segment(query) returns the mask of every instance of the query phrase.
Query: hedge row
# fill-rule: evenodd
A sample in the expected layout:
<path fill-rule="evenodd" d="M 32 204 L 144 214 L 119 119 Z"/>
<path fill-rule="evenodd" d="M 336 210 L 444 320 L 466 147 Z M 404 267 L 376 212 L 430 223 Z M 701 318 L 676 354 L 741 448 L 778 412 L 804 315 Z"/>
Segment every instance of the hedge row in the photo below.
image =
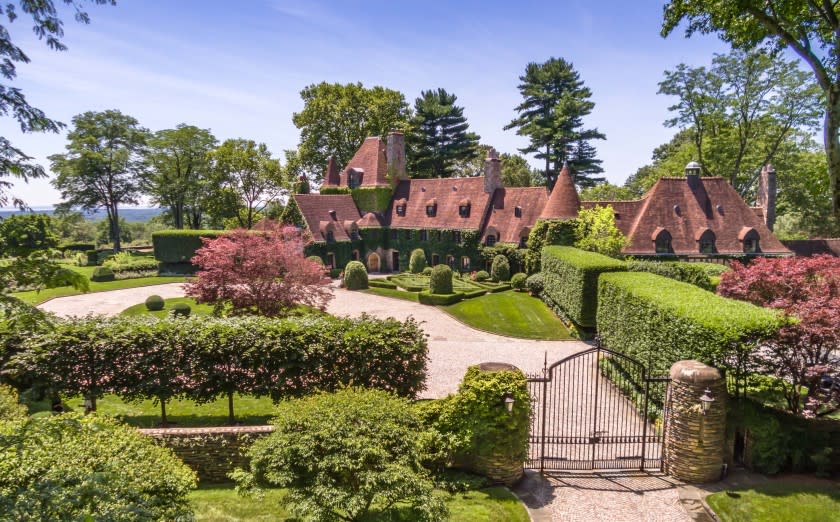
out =
<path fill-rule="evenodd" d="M 380 388 L 411 397 L 424 388 L 428 351 L 425 335 L 415 321 L 380 320 L 365 316 L 358 318 L 336 318 L 325 314 L 271 320 L 259 317 L 219 318 L 198 317 L 182 318 L 120 317 L 108 318 L 92 316 L 81 319 L 57 321 L 52 329 L 28 335 L 21 352 L 14 356 L 5 369 L 21 380 L 44 382 L 57 392 L 94 398 L 112 392 L 127 400 L 154 399 L 164 401 L 181 396 L 202 404 L 226 395 L 231 402 L 235 393 L 270 397 L 274 400 L 306 394 L 316 390 L 327 391 L 350 385 Z"/>
<path fill-rule="evenodd" d="M 686 359 L 696 359 L 718 367 L 733 367 L 736 359 L 751 350 L 762 340 L 774 336 L 786 320 L 776 312 L 744 302 L 721 297 L 692 285 L 648 273 L 627 273 L 601 274 L 599 282 L 597 318 L 598 332 L 605 345 L 611 349 L 625 354 L 645 364 L 652 374 L 666 374 L 674 362 Z"/>
<path fill-rule="evenodd" d="M 126 272 L 133 272 L 158 270 L 159 264 L 157 260 L 149 258 L 137 258 L 125 263 L 118 263 L 114 261 L 107 261 L 103 263 L 103 266 L 110 268 L 113 272 L 115 274 Z"/>
<path fill-rule="evenodd" d="M 457 292 L 448 294 L 433 294 L 428 290 L 419 291 L 418 299 L 421 304 L 430 305 L 438 305 L 443 306 L 456 303 L 464 299 L 465 294 L 461 292 Z"/>
<path fill-rule="evenodd" d="M 219 230 L 165 230 L 152 233 L 152 240 L 155 258 L 162 263 L 178 264 L 183 263 L 190 263 L 197 250 L 203 246 L 202 238 L 214 239 L 224 235 L 227 231 Z"/>
<path fill-rule="evenodd" d="M 601 273 L 623 271 L 627 269 L 625 263 L 603 255 L 565 246 L 548 246 L 543 249 L 541 262 L 544 281 L 544 286 L 541 296 L 551 308 L 558 309 L 570 320 L 579 325 L 586 327 L 595 327 L 596 321 L 598 286 L 598 278 Z"/>
<path fill-rule="evenodd" d="M 666 262 L 647 260 L 632 260 L 627 263 L 628 271 L 635 272 L 647 272 L 652 273 L 697 286 L 706 290 L 713 291 L 715 287 L 711 278 L 720 274 L 712 274 L 707 270 L 706 265 L 712 265 L 707 263 L 673 262 Z"/>
<path fill-rule="evenodd" d="M 388 280 L 384 279 L 369 279 L 368 284 L 369 287 L 383 288 L 390 289 L 397 289 L 397 285 Z"/>

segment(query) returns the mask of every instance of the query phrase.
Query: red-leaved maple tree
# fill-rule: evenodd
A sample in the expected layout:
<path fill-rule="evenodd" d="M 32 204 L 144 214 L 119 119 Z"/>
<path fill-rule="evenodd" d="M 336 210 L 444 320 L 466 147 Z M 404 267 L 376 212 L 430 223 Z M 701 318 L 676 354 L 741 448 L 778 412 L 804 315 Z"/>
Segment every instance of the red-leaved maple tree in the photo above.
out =
<path fill-rule="evenodd" d="M 233 315 L 256 314 L 267 316 L 278 316 L 284 314 L 297 305 L 305 305 L 323 310 L 332 296 L 329 286 L 330 281 L 323 266 L 306 258 L 304 254 L 305 239 L 296 227 L 263 226 L 258 232 L 238 229 L 215 239 L 203 239 L 203 247 L 198 250 L 191 261 L 201 269 L 197 273 L 197 278 L 186 285 L 186 294 L 195 298 L 198 303 L 212 303 L 218 311 L 226 311 Z"/>
<path fill-rule="evenodd" d="M 807 416 L 822 415 L 836 410 L 840 404 L 840 283 L 840 259 L 825 255 L 807 258 L 758 258 L 746 266 L 734 262 L 732 270 L 722 275 L 718 293 L 724 296 L 749 301 L 757 305 L 779 309 L 798 320 L 782 328 L 776 338 L 770 340 L 756 352 L 759 368 L 781 378 L 781 385 L 790 412 Z"/>

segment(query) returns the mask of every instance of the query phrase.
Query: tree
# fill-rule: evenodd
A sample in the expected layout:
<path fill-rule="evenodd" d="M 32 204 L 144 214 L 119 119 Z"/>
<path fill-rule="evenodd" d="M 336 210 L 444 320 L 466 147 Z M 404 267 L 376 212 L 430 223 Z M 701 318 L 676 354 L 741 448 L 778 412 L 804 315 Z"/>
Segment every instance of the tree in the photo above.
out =
<path fill-rule="evenodd" d="M 67 48 L 62 41 L 64 34 L 63 22 L 59 17 L 53 0 L 43 0 L 36 2 L 25 0 L 19 0 L 20 10 L 11 1 L 0 7 L 0 16 L 5 16 L 11 25 L 22 13 L 31 16 L 33 23 L 32 30 L 40 40 L 44 40 L 49 48 L 55 51 L 65 51 Z M 64 127 L 62 123 L 48 118 L 43 111 L 29 104 L 20 88 L 0 83 L 0 114 L 5 115 L 11 114 L 19 125 L 22 132 L 58 132 Z M 16 147 L 5 137 L 0 136 L 0 207 L 7 205 L 10 197 L 7 191 L 13 185 L 2 178 L 15 177 L 26 182 L 30 179 L 47 177 L 41 166 L 31 162 L 32 158 Z M 2 63 L 0 70 L 2 77 L 11 82 L 17 77 L 17 63 L 29 63 L 30 59 L 23 49 L 13 42 L 10 32 L 4 27 L 0 35 L 0 59 Z M 72 4 L 75 9 L 75 21 L 85 24 L 89 23 L 89 16 L 75 0 L 62 0 L 58 3 Z M 95 5 L 108 4 L 115 5 L 115 0 L 91 0 Z M 12 202 L 21 209 L 27 207 L 22 200 L 12 197 Z"/>
<path fill-rule="evenodd" d="M 456 163 L 476 157 L 479 135 L 468 131 L 469 126 L 462 107 L 455 105 L 457 97 L 440 88 L 436 90 L 422 91 L 420 96 L 415 100 L 413 116 L 410 121 L 410 128 L 407 138 L 408 159 L 413 178 L 441 178 L 452 177 L 456 170 Z"/>
<path fill-rule="evenodd" d="M 288 185 L 283 178 L 279 160 L 273 159 L 266 145 L 262 143 L 258 144 L 251 140 L 237 139 L 228 139 L 211 154 L 214 164 L 216 186 L 223 190 L 227 189 L 236 196 L 244 208 L 235 215 L 239 227 L 251 229 L 258 220 L 257 213 L 281 195 L 285 189 L 288 193 Z"/>
<path fill-rule="evenodd" d="M 628 244 L 628 240 L 616 226 L 614 210 L 611 205 L 603 206 L 597 205 L 590 209 L 581 209 L 575 222 L 575 234 L 577 239 L 575 247 L 585 250 L 596 252 L 609 256 L 617 256 Z"/>
<path fill-rule="evenodd" d="M 503 153 L 499 156 L 502 162 L 502 182 L 505 187 L 528 187 L 533 185 L 534 171 L 523 156 L 512 154 Z"/>
<path fill-rule="evenodd" d="M 6 519 L 24 522 L 90 520 L 134 521 L 149 520 L 185 520 L 192 517 L 188 494 L 196 485 L 196 474 L 168 449 L 160 446 L 134 428 L 105 416 L 80 416 L 76 414 L 63 414 L 8 424 L 0 435 L 0 446 L 3 450 L 3 457 L 0 461 L 0 510 Z"/>
<path fill-rule="evenodd" d="M 780 310 L 798 319 L 784 326 L 776 337 L 765 342 L 754 356 L 758 369 L 779 377 L 778 384 L 782 389 L 788 408 L 792 413 L 807 416 L 822 416 L 837 410 L 840 405 L 840 383 L 833 385 L 833 380 L 840 370 L 837 352 L 840 348 L 840 331 L 837 327 L 840 322 L 840 260 L 826 255 L 807 258 L 757 258 L 745 266 L 734 262 L 731 270 L 722 274 L 718 290 L 719 295 L 748 301 L 754 304 Z"/>
<path fill-rule="evenodd" d="M 412 250 L 409 260 L 409 269 L 410 273 L 417 274 L 421 274 L 426 267 L 426 256 L 424 251 L 421 247 L 416 249 Z"/>
<path fill-rule="evenodd" d="M 45 214 L 37 214 L 33 213 L 24 215 L 13 215 L 0 221 L 0 253 L 9 256 L 26 256 L 35 251 L 55 248 L 58 244 L 59 240 L 56 227 L 51 217 Z"/>
<path fill-rule="evenodd" d="M 606 182 L 586 188 L 580 191 L 580 197 L 581 201 L 624 201 L 638 199 L 638 194 L 633 190 L 625 186 L 618 186 Z"/>
<path fill-rule="evenodd" d="M 590 131 L 578 137 L 576 143 L 572 146 L 569 164 L 574 176 L 575 183 L 581 188 L 588 188 L 604 182 L 606 179 L 598 174 L 603 174 L 604 170 L 601 166 L 602 161 L 596 158 L 597 152 L 595 148 L 588 140 L 597 139 L 600 134 Z"/>
<path fill-rule="evenodd" d="M 497 282 L 502 282 L 510 280 L 510 265 L 506 256 L 502 255 L 496 255 L 493 259 L 490 273 L 493 280 Z"/>
<path fill-rule="evenodd" d="M 250 471 L 237 470 L 234 475 L 240 487 L 251 490 L 264 486 L 289 488 L 284 501 L 296 517 L 322 521 L 356 521 L 364 519 L 394 519 L 397 510 L 411 509 L 404 519 L 426 521 L 446 519 L 447 510 L 440 497 L 434 495 L 429 474 L 420 464 L 425 456 L 424 441 L 431 437 L 408 401 L 384 391 L 349 388 L 333 393 L 325 393 L 280 403 L 274 418 L 274 432 L 256 441 L 249 451 Z"/>
<path fill-rule="evenodd" d="M 175 227 L 181 230 L 185 225 L 194 229 L 201 228 L 204 200 L 210 188 L 211 163 L 209 154 L 215 149 L 217 141 L 209 130 L 181 123 L 176 128 L 157 131 L 149 140 L 145 159 L 148 168 L 143 173 L 141 185 L 144 191 L 150 195 L 153 203 L 168 207 Z"/>
<path fill-rule="evenodd" d="M 552 186 L 563 163 L 568 162 L 577 184 L 588 185 L 587 176 L 594 173 L 593 167 L 597 165 L 592 148 L 588 151 L 580 145 L 596 139 L 605 139 L 604 135 L 595 129 L 583 129 L 583 119 L 594 109 L 594 102 L 590 101 L 591 91 L 584 84 L 570 62 L 560 58 L 552 58 L 544 63 L 529 63 L 518 87 L 524 101 L 514 109 L 519 114 L 504 129 L 517 129 L 517 134 L 528 137 L 530 141 L 528 146 L 519 150 L 525 154 L 535 154 L 537 158 L 545 160 L 545 179 Z M 575 148 L 586 152 L 579 158 L 574 155 Z"/>
<path fill-rule="evenodd" d="M 255 232 L 239 229 L 213 240 L 203 239 L 204 246 L 198 250 L 192 262 L 199 267 L 196 279 L 186 283 L 186 295 L 195 297 L 198 303 L 213 303 L 217 311 L 228 310 L 234 314 L 247 314 L 254 313 L 267 316 L 281 315 L 298 304 L 323 309 L 331 297 L 328 280 L 325 276 L 324 267 L 304 258 L 304 240 L 300 231 L 293 227 L 266 226 L 264 230 Z"/>
<path fill-rule="evenodd" d="M 138 203 L 140 191 L 139 176 L 142 171 L 142 155 L 148 136 L 148 131 L 139 125 L 137 120 L 116 110 L 108 110 L 101 112 L 87 112 L 73 117 L 74 129 L 68 133 L 67 153 L 49 156 L 56 176 L 52 183 L 60 192 L 64 201 L 60 206 L 65 209 L 78 207 L 84 210 L 105 208 L 115 251 L 121 249 L 120 235 L 119 206 L 128 203 Z"/>
<path fill-rule="evenodd" d="M 402 93 L 382 87 L 365 88 L 361 83 L 333 84 L 324 82 L 308 86 L 300 92 L 305 106 L 302 111 L 293 114 L 293 122 L 302 134 L 297 152 L 298 166 L 315 182 L 321 182 L 330 155 L 334 157 L 338 165 L 346 165 L 368 136 L 384 136 L 392 129 L 406 130 L 409 117 L 409 108 Z"/>
<path fill-rule="evenodd" d="M 671 0 L 665 7 L 661 35 L 666 38 L 684 19 L 688 22 L 685 35 L 689 37 L 698 32 L 702 34 L 714 33 L 737 48 L 747 50 L 763 45 L 778 48 L 786 47 L 798 55 L 811 69 L 824 97 L 824 144 L 827 156 L 832 207 L 835 222 L 840 224 L 840 37 L 840 17 L 837 5 L 829 1 L 773 0 L 744 0 L 736 2 L 721 2 L 714 0 Z"/>

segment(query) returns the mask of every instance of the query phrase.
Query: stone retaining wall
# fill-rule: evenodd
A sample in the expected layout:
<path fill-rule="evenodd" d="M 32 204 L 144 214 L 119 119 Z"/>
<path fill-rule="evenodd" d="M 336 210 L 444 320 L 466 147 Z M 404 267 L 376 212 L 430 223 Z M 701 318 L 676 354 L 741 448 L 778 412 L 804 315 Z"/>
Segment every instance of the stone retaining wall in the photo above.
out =
<path fill-rule="evenodd" d="M 272 432 L 274 428 L 270 426 L 242 426 L 237 427 L 183 428 L 140 429 L 141 433 L 155 438 L 158 444 L 169 448 L 191 468 L 197 473 L 201 483 L 214 483 L 230 481 L 226 474 L 238 467 L 246 468 L 248 461 L 244 453 L 255 440 Z"/>

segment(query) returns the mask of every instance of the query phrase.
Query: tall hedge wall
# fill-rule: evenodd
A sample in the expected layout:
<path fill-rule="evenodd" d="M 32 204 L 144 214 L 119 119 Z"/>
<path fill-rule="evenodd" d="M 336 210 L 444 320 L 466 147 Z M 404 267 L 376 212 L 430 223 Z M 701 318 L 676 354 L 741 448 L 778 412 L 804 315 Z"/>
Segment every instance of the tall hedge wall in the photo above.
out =
<path fill-rule="evenodd" d="M 678 360 L 695 359 L 719 367 L 728 367 L 736 357 L 752 350 L 762 340 L 774 335 L 786 320 L 773 311 L 744 302 L 721 297 L 692 285 L 649 273 L 628 273 L 602 274 L 599 281 L 597 320 L 599 335 L 608 348 L 628 355 L 642 362 L 655 374 L 667 374 L 672 364 Z"/>
<path fill-rule="evenodd" d="M 543 249 L 541 262 L 544 279 L 543 299 L 549 306 L 562 312 L 568 319 L 581 326 L 593 328 L 596 324 L 596 316 L 599 275 L 606 272 L 613 272 L 627 270 L 624 262 L 599 254 L 564 246 L 548 246 Z"/>
<path fill-rule="evenodd" d="M 152 236 L 155 258 L 162 263 L 183 264 L 189 264 L 191 259 L 202 245 L 201 238 L 215 239 L 224 234 L 224 230 L 166 230 L 154 232 Z"/>

